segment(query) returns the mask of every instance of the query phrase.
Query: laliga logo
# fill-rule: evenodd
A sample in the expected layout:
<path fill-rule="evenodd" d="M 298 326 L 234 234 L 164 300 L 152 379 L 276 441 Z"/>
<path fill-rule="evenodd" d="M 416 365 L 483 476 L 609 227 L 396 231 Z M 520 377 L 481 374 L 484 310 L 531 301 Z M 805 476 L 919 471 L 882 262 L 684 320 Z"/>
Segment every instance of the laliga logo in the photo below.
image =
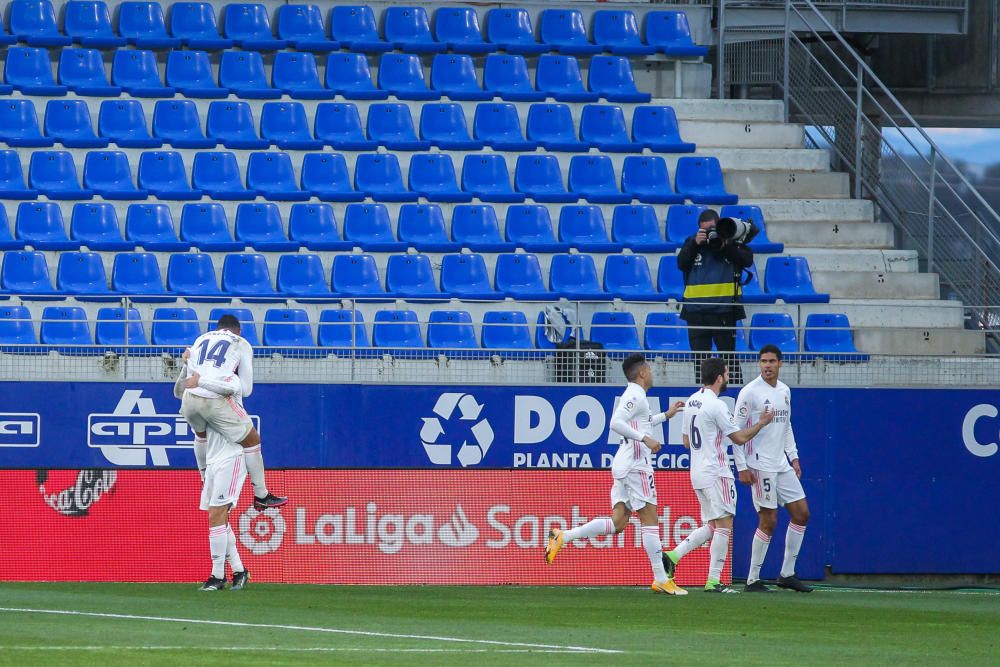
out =
<path fill-rule="evenodd" d="M 280 547 L 286 530 L 286 523 L 276 508 L 270 508 L 260 512 L 250 506 L 239 518 L 240 541 L 255 555 L 261 555 L 274 552 Z"/>
<path fill-rule="evenodd" d="M 494 439 L 494 433 L 486 418 L 478 421 L 483 405 L 478 404 L 476 400 L 471 394 L 445 393 L 440 396 L 435 405 L 433 411 L 436 416 L 423 419 L 424 424 L 420 432 L 420 437 L 423 447 L 431 462 L 436 465 L 451 465 L 453 450 L 457 447 L 457 459 L 462 467 L 477 465 L 483 461 Z M 472 439 L 464 438 L 459 446 L 457 443 L 442 443 L 438 441 L 445 432 L 440 420 L 451 421 L 457 407 L 459 415 L 458 424 L 475 422 L 470 428 Z"/>
<path fill-rule="evenodd" d="M 962 429 L 963 443 L 970 453 L 976 456 L 985 458 L 995 455 L 1000 447 L 997 442 L 981 443 L 977 440 L 975 433 L 976 424 L 982 418 L 995 418 L 999 415 L 997 408 L 989 404 L 979 404 L 970 409 L 963 420 Z"/>

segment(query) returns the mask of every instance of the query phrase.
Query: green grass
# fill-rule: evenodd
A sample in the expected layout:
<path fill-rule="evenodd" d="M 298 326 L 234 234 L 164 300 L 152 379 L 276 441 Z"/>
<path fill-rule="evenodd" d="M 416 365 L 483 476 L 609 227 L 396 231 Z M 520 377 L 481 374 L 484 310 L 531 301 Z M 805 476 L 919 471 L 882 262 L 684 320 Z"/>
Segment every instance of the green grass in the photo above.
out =
<path fill-rule="evenodd" d="M 241 665 L 356 664 L 388 665 L 513 664 L 577 665 L 748 664 L 1000 664 L 1000 595 L 989 592 L 877 592 L 822 589 L 809 595 L 780 592 L 769 595 L 717 596 L 694 590 L 685 598 L 661 597 L 641 588 L 425 587 L 332 587 L 252 584 L 245 592 L 198 593 L 193 585 L 0 583 L 0 665 Z M 14 611 L 10 608 L 148 616 L 186 620 L 172 621 Z M 566 647 L 549 652 L 525 644 L 589 648 L 622 653 L 576 652 Z M 259 627 L 192 623 L 195 619 L 252 624 Z"/>

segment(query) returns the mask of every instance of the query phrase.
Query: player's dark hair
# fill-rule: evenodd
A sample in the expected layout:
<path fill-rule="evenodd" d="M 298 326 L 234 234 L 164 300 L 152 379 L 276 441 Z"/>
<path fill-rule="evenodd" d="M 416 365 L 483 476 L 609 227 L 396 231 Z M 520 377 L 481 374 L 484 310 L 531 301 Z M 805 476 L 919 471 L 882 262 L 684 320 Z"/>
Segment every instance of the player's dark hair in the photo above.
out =
<path fill-rule="evenodd" d="M 225 329 L 233 332 L 239 334 L 241 330 L 241 326 L 239 321 L 233 314 L 224 314 L 219 319 L 217 325 L 217 329 Z"/>
<path fill-rule="evenodd" d="M 710 386 L 714 384 L 719 377 L 725 374 L 726 370 L 726 364 L 723 359 L 716 357 L 710 357 L 702 362 L 701 371 L 701 378 L 703 386 Z"/>
<path fill-rule="evenodd" d="M 782 360 L 782 353 L 780 349 L 775 345 L 770 343 L 765 345 L 759 350 L 758 359 L 762 358 L 764 354 L 770 353 L 775 355 L 779 361 Z"/>
<path fill-rule="evenodd" d="M 643 354 L 637 353 L 628 356 L 623 362 L 622 367 L 625 377 L 629 382 L 633 382 L 636 378 L 641 369 L 642 365 L 646 363 L 646 360 Z"/>
<path fill-rule="evenodd" d="M 699 214 L 698 223 L 707 222 L 717 223 L 720 219 L 718 214 L 715 210 L 708 208 L 710 209 L 706 209 Z"/>

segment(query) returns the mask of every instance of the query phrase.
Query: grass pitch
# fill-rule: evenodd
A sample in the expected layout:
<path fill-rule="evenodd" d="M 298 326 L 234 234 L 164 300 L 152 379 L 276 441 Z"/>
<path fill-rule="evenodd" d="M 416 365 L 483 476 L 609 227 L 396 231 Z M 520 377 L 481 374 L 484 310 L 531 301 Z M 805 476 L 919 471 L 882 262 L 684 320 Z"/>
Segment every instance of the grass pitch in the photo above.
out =
<path fill-rule="evenodd" d="M 339 664 L 390 665 L 543 664 L 547 665 L 780 664 L 1000 664 L 1000 592 L 951 592 L 854 591 L 821 588 L 812 594 L 714 595 L 694 590 L 685 598 L 670 598 L 638 588 L 444 587 L 332 587 L 253 584 L 244 592 L 199 593 L 195 585 L 0 583 L 0 665 L 264 665 Z"/>

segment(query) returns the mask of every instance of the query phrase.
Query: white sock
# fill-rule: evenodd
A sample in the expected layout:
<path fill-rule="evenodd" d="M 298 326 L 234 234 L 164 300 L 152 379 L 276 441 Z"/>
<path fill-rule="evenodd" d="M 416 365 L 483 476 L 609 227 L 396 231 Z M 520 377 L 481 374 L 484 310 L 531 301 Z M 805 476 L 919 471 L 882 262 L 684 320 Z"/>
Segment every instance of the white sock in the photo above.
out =
<path fill-rule="evenodd" d="M 268 495 L 268 491 L 265 482 L 265 472 L 262 454 L 260 445 L 243 449 L 244 456 L 244 460 L 253 488 L 255 497 L 262 498 Z"/>
<path fill-rule="evenodd" d="M 721 581 L 721 573 L 727 557 L 731 530 L 722 528 L 715 528 L 710 548 L 710 565 L 708 577 L 708 581 Z"/>
<path fill-rule="evenodd" d="M 707 542 L 712 533 L 712 528 L 709 524 L 705 524 L 688 535 L 672 552 L 677 556 L 678 561 L 691 551 Z"/>
<path fill-rule="evenodd" d="M 206 463 L 207 453 L 207 438 L 201 438 L 196 435 L 194 441 L 194 446 L 193 446 L 196 463 L 202 482 L 205 478 Z"/>
<path fill-rule="evenodd" d="M 753 539 L 752 545 L 750 565 L 747 581 L 748 585 L 760 579 L 760 571 L 768 549 L 771 537 L 758 528 Z"/>
<path fill-rule="evenodd" d="M 657 582 L 662 583 L 667 581 L 667 576 L 662 561 L 662 545 L 660 537 L 660 528 L 657 524 L 656 526 L 641 526 L 640 530 L 643 546 L 651 563 L 654 579 Z"/>
<path fill-rule="evenodd" d="M 607 517 L 596 518 L 585 524 L 569 530 L 564 531 L 564 543 L 580 539 L 596 537 L 615 533 L 612 519 Z"/>
<path fill-rule="evenodd" d="M 210 551 L 212 563 L 212 576 L 220 579 L 225 577 L 225 566 L 228 543 L 228 525 L 222 525 L 209 528 L 209 535 Z"/>
<path fill-rule="evenodd" d="M 236 537 L 231 525 L 227 524 L 228 531 L 227 534 L 227 559 L 231 568 L 234 573 L 244 571 L 244 567 L 238 551 Z"/>
<path fill-rule="evenodd" d="M 806 527 L 790 522 L 786 531 L 784 554 L 784 558 L 780 573 L 780 576 L 785 577 L 793 576 L 795 572 L 795 565 L 801 546 L 803 540 Z"/>

